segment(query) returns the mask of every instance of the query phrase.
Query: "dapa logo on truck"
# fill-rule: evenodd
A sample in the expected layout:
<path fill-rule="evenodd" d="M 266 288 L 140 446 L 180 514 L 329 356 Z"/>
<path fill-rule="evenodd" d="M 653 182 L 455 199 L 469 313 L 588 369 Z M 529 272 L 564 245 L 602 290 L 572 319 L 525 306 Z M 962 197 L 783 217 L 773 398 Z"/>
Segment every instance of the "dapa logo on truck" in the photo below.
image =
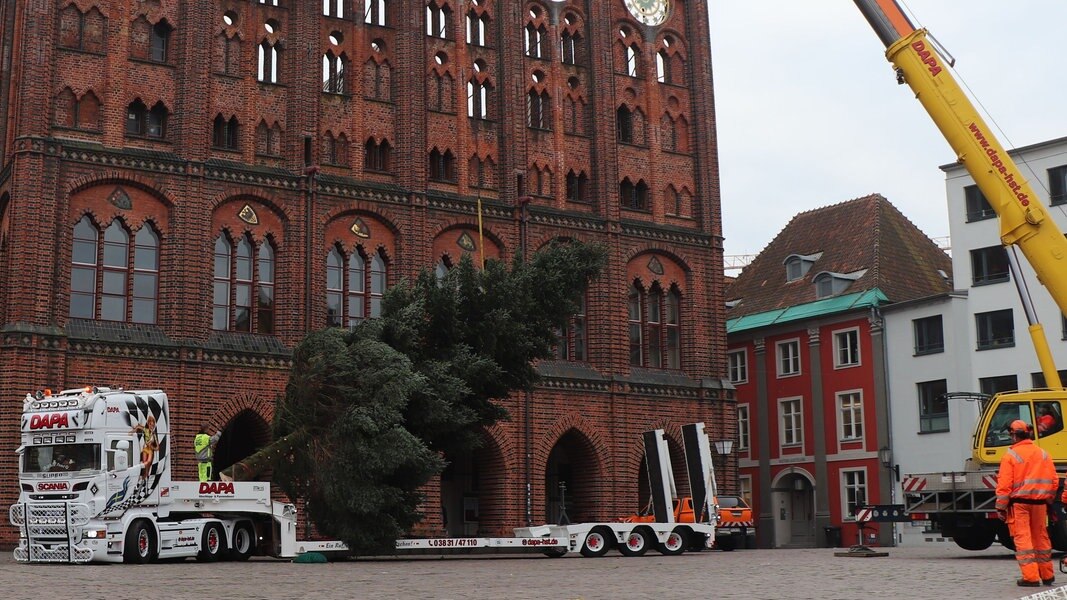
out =
<path fill-rule="evenodd" d="M 937 76 L 942 70 L 933 52 L 927 50 L 924 41 L 916 41 L 911 44 L 912 48 L 916 51 L 922 63 L 927 65 L 931 76 Z"/>
<path fill-rule="evenodd" d="M 199 494 L 234 494 L 234 484 L 231 482 L 200 482 Z"/>
<path fill-rule="evenodd" d="M 51 413 L 53 414 L 35 415 L 31 415 L 29 428 L 30 430 L 58 428 L 64 428 L 69 427 L 69 418 L 68 413 Z"/>
<path fill-rule="evenodd" d="M 69 486 L 68 482 L 41 482 L 37 484 L 37 491 L 41 492 L 44 491 L 65 491 L 69 490 Z"/>

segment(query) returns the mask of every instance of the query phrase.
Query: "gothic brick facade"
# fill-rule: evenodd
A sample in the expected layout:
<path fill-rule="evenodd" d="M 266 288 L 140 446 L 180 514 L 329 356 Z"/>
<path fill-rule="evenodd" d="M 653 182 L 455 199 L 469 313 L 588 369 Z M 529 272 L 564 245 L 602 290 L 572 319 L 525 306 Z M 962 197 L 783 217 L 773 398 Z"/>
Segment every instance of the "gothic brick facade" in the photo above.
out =
<path fill-rule="evenodd" d="M 426 529 L 454 534 L 505 534 L 512 526 L 558 518 L 560 482 L 566 482 L 566 508 L 571 521 L 611 518 L 637 509 L 643 493 L 640 431 L 663 426 L 680 452 L 680 424 L 704 420 L 713 438 L 737 436 L 732 393 L 723 385 L 725 340 L 720 212 L 707 4 L 704 0 L 670 0 L 664 22 L 649 26 L 633 18 L 622 0 L 509 1 L 497 0 L 36 0 L 0 3 L 3 56 L 0 73 L 0 364 L 8 409 L 0 417 L 0 505 L 15 501 L 20 397 L 30 390 L 94 384 L 166 390 L 172 399 L 178 477 L 193 477 L 192 437 L 201 422 L 225 431 L 216 460 L 222 467 L 268 443 L 274 403 L 287 381 L 291 349 L 307 331 L 375 314 L 381 289 L 426 268 L 447 267 L 465 253 L 506 260 L 560 238 L 602 242 L 610 247 L 610 264 L 587 292 L 585 314 L 569 326 L 558 359 L 541 364 L 544 380 L 534 392 L 503 400 L 512 417 L 485 432 L 485 446 L 454 463 L 427 491 Z M 674 454 L 683 493 L 682 454 Z M 6 528 L 0 542 L 12 543 L 15 531 Z"/>

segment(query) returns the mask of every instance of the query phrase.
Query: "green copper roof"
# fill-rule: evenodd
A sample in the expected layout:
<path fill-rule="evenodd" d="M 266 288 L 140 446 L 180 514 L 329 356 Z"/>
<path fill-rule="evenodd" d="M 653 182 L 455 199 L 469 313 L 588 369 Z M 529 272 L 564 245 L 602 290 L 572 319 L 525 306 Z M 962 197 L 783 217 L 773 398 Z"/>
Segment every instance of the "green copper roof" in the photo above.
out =
<path fill-rule="evenodd" d="M 875 306 L 886 303 L 888 299 L 879 288 L 874 288 L 869 290 L 825 299 L 812 302 L 739 317 L 727 320 L 727 334 L 760 328 L 771 325 L 795 321 L 854 310 L 860 308 Z"/>

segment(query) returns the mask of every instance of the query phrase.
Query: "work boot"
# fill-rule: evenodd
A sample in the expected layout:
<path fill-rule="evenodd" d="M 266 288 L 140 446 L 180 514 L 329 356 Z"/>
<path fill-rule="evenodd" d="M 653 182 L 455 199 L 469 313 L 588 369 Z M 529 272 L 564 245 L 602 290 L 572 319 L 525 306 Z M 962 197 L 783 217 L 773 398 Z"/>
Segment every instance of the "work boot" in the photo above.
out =
<path fill-rule="evenodd" d="M 1047 586 L 1051 586 L 1055 581 L 1055 576 L 1053 576 L 1047 579 L 1042 579 L 1042 584 L 1046 585 Z"/>
<path fill-rule="evenodd" d="M 1021 578 L 1017 580 L 1017 586 L 1028 587 L 1038 587 L 1042 584 L 1038 581 L 1030 581 Z"/>

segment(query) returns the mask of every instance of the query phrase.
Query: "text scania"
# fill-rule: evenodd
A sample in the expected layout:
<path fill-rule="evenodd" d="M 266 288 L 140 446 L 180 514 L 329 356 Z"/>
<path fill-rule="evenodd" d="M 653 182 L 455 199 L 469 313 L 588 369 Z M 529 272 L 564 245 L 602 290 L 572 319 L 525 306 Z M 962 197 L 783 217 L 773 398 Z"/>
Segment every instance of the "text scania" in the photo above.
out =
<path fill-rule="evenodd" d="M 199 494 L 203 495 L 206 494 L 234 494 L 234 484 L 231 482 L 201 482 L 199 488 Z"/>
<path fill-rule="evenodd" d="M 67 482 L 41 482 L 37 484 L 37 491 L 41 492 L 44 491 L 65 491 L 69 490 L 69 486 Z"/>
<path fill-rule="evenodd" d="M 977 124 L 972 122 L 969 126 L 969 128 L 979 145 L 990 160 L 990 164 L 994 170 L 1000 174 L 1002 179 L 1012 192 L 1023 207 L 1027 207 L 1030 202 L 1028 195 L 1021 191 L 1023 185 L 1016 181 L 1012 172 L 1000 157 L 996 149 L 992 148 L 990 143 Z"/>
<path fill-rule="evenodd" d="M 916 52 L 922 63 L 927 66 L 931 76 L 936 76 L 941 73 L 942 69 L 938 62 L 934 53 L 927 49 L 924 42 L 920 40 L 911 44 L 912 47 Z"/>
<path fill-rule="evenodd" d="M 30 430 L 58 428 L 65 428 L 69 427 L 68 413 L 53 413 L 41 415 L 36 414 L 31 416 L 29 427 Z"/>

